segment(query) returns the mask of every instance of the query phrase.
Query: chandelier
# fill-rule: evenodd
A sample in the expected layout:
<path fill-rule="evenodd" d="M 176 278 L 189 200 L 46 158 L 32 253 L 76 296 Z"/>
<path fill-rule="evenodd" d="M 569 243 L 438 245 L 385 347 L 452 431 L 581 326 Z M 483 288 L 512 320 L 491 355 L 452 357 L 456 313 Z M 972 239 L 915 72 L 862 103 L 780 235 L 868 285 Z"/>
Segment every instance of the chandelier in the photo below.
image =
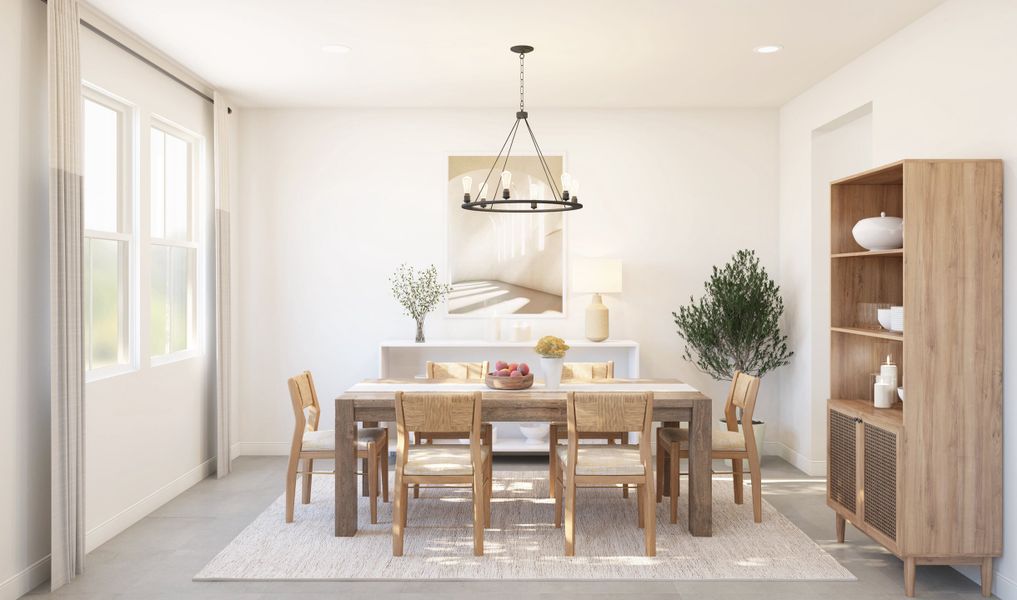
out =
<path fill-rule="evenodd" d="M 509 48 L 514 53 L 519 54 L 519 109 L 516 115 L 516 119 L 478 192 L 476 200 L 471 198 L 473 178 L 467 176 L 462 179 L 464 194 L 462 209 L 475 211 L 513 213 L 536 213 L 563 212 L 581 209 L 583 205 L 579 203 L 578 192 L 578 180 L 573 180 L 568 173 L 562 173 L 560 191 L 530 126 L 524 100 L 524 56 L 534 50 L 532 46 L 519 45 Z M 514 198 L 510 192 L 512 173 L 506 168 L 520 124 L 524 124 L 531 140 L 552 197 L 551 199 L 535 198 Z M 490 178 L 501 161 L 499 182 L 501 190 L 500 200 L 493 196 L 488 200 L 488 186 Z M 531 196 L 537 195 L 531 191 Z"/>

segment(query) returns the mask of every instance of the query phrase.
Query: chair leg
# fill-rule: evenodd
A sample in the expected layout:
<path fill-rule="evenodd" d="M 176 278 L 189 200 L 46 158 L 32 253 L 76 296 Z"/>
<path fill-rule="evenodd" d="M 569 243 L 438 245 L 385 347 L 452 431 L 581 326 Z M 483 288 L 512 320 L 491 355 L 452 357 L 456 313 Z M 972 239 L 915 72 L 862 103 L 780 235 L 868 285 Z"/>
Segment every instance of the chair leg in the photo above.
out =
<path fill-rule="evenodd" d="M 645 511 L 645 517 L 644 530 L 646 550 L 646 555 L 652 557 L 656 555 L 656 505 L 653 501 L 653 478 L 648 476 L 645 485 L 649 487 L 644 491 L 643 497 L 646 506 Z"/>
<path fill-rule="evenodd" d="M 662 502 L 663 496 L 663 481 L 665 465 L 665 457 L 666 453 L 659 433 L 659 428 L 658 428 L 656 449 L 657 447 L 656 464 L 656 475 L 655 475 L 657 484 L 656 489 L 656 494 L 655 502 L 658 503 Z"/>
<path fill-rule="evenodd" d="M 401 475 L 397 469 L 395 480 L 395 494 L 393 510 L 392 539 L 393 537 L 393 556 L 402 556 L 405 529 L 407 505 L 408 501 L 407 492 L 408 488 L 402 481 Z"/>
<path fill-rule="evenodd" d="M 294 519 L 294 508 L 296 489 L 296 482 L 299 459 L 297 452 L 291 452 L 286 474 L 286 498 L 285 523 L 291 523 Z"/>
<path fill-rule="evenodd" d="M 625 499 L 629 498 L 629 484 L 622 484 L 622 495 Z M 618 441 L 622 444 L 627 444 L 629 440 L 629 433 L 622 433 Z"/>
<path fill-rule="evenodd" d="M 311 497 L 312 478 L 313 464 L 313 459 L 305 459 L 304 463 L 305 471 L 302 476 L 302 504 L 309 504 Z"/>
<path fill-rule="evenodd" d="M 753 511 L 754 519 L 755 523 L 760 523 L 762 519 L 761 492 L 761 476 L 758 455 L 754 459 L 750 453 L 749 462 Z"/>
<path fill-rule="evenodd" d="M 565 513 L 564 518 L 565 524 L 565 556 L 575 556 L 575 530 L 576 490 L 575 483 L 570 477 L 568 481 L 563 481 L 565 489 Z"/>
<path fill-rule="evenodd" d="M 378 455 L 376 443 L 368 443 L 368 488 L 370 508 L 370 516 L 372 524 L 377 524 L 378 477 Z"/>
<path fill-rule="evenodd" d="M 419 484 L 414 484 L 413 489 L 413 495 L 414 499 L 419 498 L 420 492 L 420 488 Z M 419 433 L 414 433 L 414 445 L 421 445 L 422 441 L 420 437 L 419 438 Z"/>
<path fill-rule="evenodd" d="M 636 488 L 637 505 L 638 505 L 637 511 L 638 527 L 643 529 L 645 522 L 645 517 L 644 512 L 645 508 L 645 504 L 643 496 L 644 494 L 645 486 L 641 485 L 637 485 Z"/>
<path fill-rule="evenodd" d="M 483 556 L 483 546 L 485 515 L 485 489 L 483 467 L 482 465 L 478 468 L 474 466 L 473 499 L 473 518 L 474 552 L 474 556 Z"/>
<path fill-rule="evenodd" d="M 491 509 L 493 493 L 493 458 L 489 458 L 487 464 L 486 472 L 485 507 L 485 527 L 490 528 L 491 526 Z"/>
<path fill-rule="evenodd" d="M 557 425 L 553 423 L 549 425 L 549 496 L 553 498 L 557 497 L 556 491 L 557 467 L 557 455 L 556 451 L 558 430 Z"/>
<path fill-rule="evenodd" d="M 679 448 L 677 443 L 671 444 L 671 451 L 673 459 L 670 475 L 670 522 L 676 525 L 678 521 L 677 514 L 678 505 L 677 503 L 680 491 L 680 463 Z"/>
<path fill-rule="evenodd" d="M 388 503 L 389 501 L 389 487 L 388 448 L 387 437 L 383 440 L 382 445 L 379 449 L 380 454 L 379 461 L 383 502 Z"/>
<path fill-rule="evenodd" d="M 554 519 L 555 527 L 560 529 L 562 525 L 563 485 L 562 479 L 560 478 L 560 474 L 556 474 L 554 480 L 555 478 L 557 484 L 555 488 Z"/>
<path fill-rule="evenodd" d="M 743 504 L 743 462 L 742 458 L 732 459 L 732 465 L 734 492 L 734 502 L 739 505 Z"/>

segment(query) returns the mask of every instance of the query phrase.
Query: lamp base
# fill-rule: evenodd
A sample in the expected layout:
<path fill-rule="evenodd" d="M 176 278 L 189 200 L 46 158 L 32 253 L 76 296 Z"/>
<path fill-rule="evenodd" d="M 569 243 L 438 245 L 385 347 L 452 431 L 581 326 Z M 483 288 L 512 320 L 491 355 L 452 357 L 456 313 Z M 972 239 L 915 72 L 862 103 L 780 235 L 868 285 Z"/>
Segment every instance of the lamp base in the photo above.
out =
<path fill-rule="evenodd" d="M 602 298 L 600 294 L 593 294 L 591 303 L 586 310 L 586 338 L 595 342 L 600 342 L 609 338 L 609 309 L 602 303 Z"/>

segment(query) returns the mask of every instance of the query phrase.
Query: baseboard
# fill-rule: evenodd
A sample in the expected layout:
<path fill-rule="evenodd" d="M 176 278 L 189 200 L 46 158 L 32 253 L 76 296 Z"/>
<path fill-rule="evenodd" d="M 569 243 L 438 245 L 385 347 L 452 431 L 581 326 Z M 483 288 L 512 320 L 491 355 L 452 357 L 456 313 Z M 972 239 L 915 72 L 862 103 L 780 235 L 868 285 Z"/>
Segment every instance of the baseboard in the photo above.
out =
<path fill-rule="evenodd" d="M 21 571 L 8 578 L 0 583 L 0 600 L 15 600 L 31 591 L 49 579 L 50 571 L 50 555 L 46 555 Z"/>
<path fill-rule="evenodd" d="M 763 454 L 770 454 L 779 456 L 794 466 L 808 475 L 813 476 L 822 476 L 826 474 L 826 461 L 810 459 L 797 451 L 780 442 L 769 441 L 765 443 L 766 447 Z"/>
<path fill-rule="evenodd" d="M 230 459 L 231 461 L 235 459 L 242 454 L 241 451 L 241 443 L 235 443 L 231 445 L 230 452 Z"/>
<path fill-rule="evenodd" d="M 993 594 L 1002 600 L 1017 600 L 1017 582 L 1003 575 L 998 570 L 993 572 Z M 981 575 L 979 567 L 971 565 L 960 565 L 953 568 L 977 584 L 981 585 Z"/>
<path fill-rule="evenodd" d="M 241 442 L 236 445 L 239 447 L 239 455 L 246 456 L 288 456 L 290 451 L 291 442 Z"/>
<path fill-rule="evenodd" d="M 214 457 L 205 461 L 127 508 L 94 528 L 86 532 L 85 546 L 88 553 L 125 530 L 170 500 L 210 475 L 215 471 L 216 461 Z"/>

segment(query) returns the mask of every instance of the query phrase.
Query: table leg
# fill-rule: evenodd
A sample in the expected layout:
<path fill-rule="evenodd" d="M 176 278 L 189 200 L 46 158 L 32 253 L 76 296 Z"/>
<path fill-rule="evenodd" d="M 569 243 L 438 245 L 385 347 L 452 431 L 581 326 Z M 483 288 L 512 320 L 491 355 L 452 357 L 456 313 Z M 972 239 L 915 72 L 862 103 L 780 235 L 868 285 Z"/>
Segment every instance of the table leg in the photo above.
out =
<path fill-rule="evenodd" d="M 361 461 L 361 495 L 365 497 L 369 496 L 369 462 L 368 458 L 363 458 Z M 377 427 L 377 422 L 372 422 L 366 421 L 362 423 L 363 428 Z"/>
<path fill-rule="evenodd" d="M 712 407 L 709 402 L 699 402 L 693 407 L 690 424 L 689 439 L 689 529 L 692 536 L 712 536 L 712 488 L 711 455 L 712 440 L 711 429 Z"/>
<path fill-rule="evenodd" d="M 352 537 L 357 533 L 357 517 L 358 501 L 356 491 L 356 425 L 354 419 L 354 409 L 352 401 L 337 400 L 335 410 L 335 432 L 336 437 L 335 454 L 335 536 Z"/>
<path fill-rule="evenodd" d="M 661 488 L 664 497 L 670 497 L 670 460 L 678 460 L 677 457 L 672 458 L 670 455 L 665 453 L 663 477 L 663 482 Z M 662 422 L 660 427 L 672 428 L 676 428 L 680 426 L 680 422 Z M 657 449 L 657 453 L 659 454 L 664 451 L 658 446 Z"/>

